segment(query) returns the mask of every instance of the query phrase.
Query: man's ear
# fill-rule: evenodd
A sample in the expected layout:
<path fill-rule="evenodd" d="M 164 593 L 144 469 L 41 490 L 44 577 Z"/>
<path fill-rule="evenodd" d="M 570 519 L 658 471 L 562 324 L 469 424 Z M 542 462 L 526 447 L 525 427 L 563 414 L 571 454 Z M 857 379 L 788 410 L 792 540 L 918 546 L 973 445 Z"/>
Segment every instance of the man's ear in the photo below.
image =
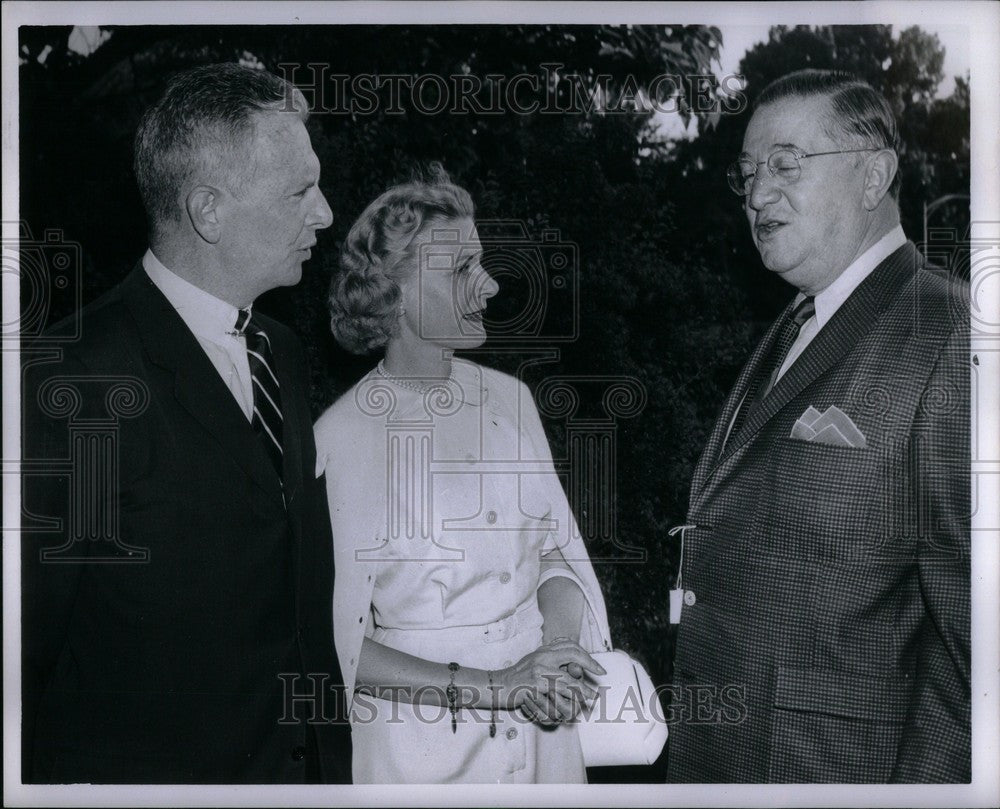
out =
<path fill-rule="evenodd" d="M 218 189 L 210 186 L 201 185 L 194 188 L 188 195 L 186 199 L 186 211 L 194 229 L 207 243 L 217 244 L 221 237 L 221 218 L 217 209 L 221 199 L 221 194 Z"/>
<path fill-rule="evenodd" d="M 869 165 L 865 183 L 864 202 L 865 208 L 870 211 L 876 208 L 889 190 L 898 169 L 898 158 L 893 149 L 883 149 L 876 152 Z"/>

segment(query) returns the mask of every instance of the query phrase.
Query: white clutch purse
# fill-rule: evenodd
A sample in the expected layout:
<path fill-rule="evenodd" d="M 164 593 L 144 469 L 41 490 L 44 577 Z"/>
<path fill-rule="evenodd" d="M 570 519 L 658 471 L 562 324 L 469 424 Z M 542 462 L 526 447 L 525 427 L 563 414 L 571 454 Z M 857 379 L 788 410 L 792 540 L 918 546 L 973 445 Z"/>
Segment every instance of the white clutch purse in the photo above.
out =
<path fill-rule="evenodd" d="M 598 694 L 592 705 L 583 709 L 576 720 L 586 766 L 601 766 L 653 764 L 660 754 L 669 735 L 663 708 L 649 675 L 641 664 L 622 651 L 593 653 L 592 657 L 606 670 L 606 674 L 599 677 L 587 673 L 587 679 Z"/>

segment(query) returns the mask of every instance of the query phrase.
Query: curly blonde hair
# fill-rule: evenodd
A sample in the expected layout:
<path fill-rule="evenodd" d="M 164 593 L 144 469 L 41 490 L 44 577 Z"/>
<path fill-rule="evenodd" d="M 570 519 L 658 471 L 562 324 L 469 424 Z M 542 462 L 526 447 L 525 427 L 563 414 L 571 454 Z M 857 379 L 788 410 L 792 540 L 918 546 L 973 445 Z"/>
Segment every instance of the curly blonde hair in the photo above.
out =
<path fill-rule="evenodd" d="M 398 330 L 398 309 L 401 299 L 399 281 L 408 276 L 414 267 L 413 242 L 430 225 L 444 221 L 474 217 L 474 205 L 467 191 L 453 183 L 439 163 L 433 163 L 414 180 L 390 188 L 369 204 L 350 229 L 341 250 L 339 269 L 332 280 L 328 300 L 331 330 L 335 338 L 345 349 L 358 354 L 368 353 L 385 346 Z"/>

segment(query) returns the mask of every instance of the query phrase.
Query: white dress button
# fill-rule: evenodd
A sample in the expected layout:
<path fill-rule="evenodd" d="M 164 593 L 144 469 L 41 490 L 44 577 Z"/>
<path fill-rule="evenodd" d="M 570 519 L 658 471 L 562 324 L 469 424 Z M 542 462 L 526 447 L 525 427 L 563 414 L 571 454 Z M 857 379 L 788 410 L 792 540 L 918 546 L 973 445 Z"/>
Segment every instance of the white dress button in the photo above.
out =
<path fill-rule="evenodd" d="M 505 584 L 510 582 L 511 578 L 511 574 L 505 571 L 501 574 L 499 578 L 501 583 Z"/>
<path fill-rule="evenodd" d="M 684 598 L 684 603 L 689 606 L 695 605 L 696 601 L 696 596 L 694 592 L 690 590 L 685 591 Z"/>
<path fill-rule="evenodd" d="M 486 515 L 486 519 L 489 524 L 493 524 L 496 523 L 497 517 L 497 513 L 493 510 L 489 510 Z"/>
<path fill-rule="evenodd" d="M 506 731 L 506 738 L 509 740 L 513 740 L 517 738 L 518 732 L 515 728 L 511 728 Z"/>

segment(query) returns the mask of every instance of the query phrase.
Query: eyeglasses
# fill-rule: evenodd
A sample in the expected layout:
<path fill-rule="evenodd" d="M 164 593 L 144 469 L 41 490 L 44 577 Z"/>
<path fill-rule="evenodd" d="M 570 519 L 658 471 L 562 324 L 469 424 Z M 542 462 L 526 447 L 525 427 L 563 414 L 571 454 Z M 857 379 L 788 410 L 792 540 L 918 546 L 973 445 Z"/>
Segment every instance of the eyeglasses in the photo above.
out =
<path fill-rule="evenodd" d="M 810 157 L 881 150 L 876 148 L 861 148 L 857 149 L 830 151 L 815 153 L 802 153 L 789 149 L 781 149 L 771 154 L 766 161 L 756 162 L 745 159 L 737 160 L 727 168 L 727 177 L 730 187 L 740 198 L 750 194 L 756 175 L 758 166 L 766 165 L 771 177 L 775 177 L 780 185 L 788 185 L 798 180 L 801 173 L 800 160 Z"/>

